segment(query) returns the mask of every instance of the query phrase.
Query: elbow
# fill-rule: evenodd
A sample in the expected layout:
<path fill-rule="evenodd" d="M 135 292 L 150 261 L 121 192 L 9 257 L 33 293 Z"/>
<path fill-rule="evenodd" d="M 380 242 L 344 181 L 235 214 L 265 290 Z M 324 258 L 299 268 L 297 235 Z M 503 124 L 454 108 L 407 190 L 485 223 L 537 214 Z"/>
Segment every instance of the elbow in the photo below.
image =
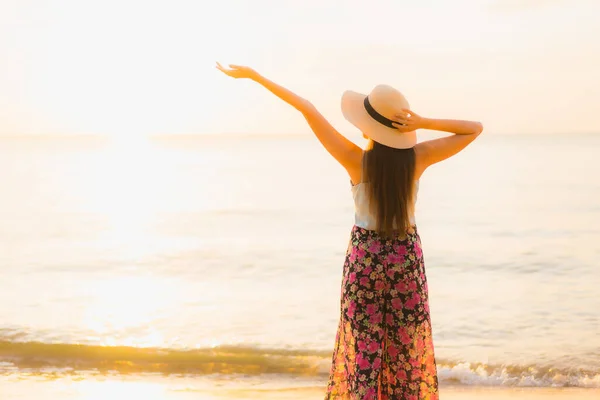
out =
<path fill-rule="evenodd" d="M 475 128 L 473 133 L 476 135 L 478 135 L 482 133 L 484 128 L 482 123 L 480 122 L 475 122 Z"/>
<path fill-rule="evenodd" d="M 302 98 L 301 98 L 295 108 L 299 111 L 305 116 L 312 113 L 316 110 L 316 108 L 309 100 Z"/>

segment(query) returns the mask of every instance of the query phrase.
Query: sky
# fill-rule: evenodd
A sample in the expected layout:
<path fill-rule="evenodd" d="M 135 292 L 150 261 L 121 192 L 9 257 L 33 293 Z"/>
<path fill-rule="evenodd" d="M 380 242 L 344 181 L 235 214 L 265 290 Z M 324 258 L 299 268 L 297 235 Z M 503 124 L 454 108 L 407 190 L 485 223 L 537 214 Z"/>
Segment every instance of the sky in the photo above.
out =
<path fill-rule="evenodd" d="M 224 133 L 296 134 L 310 131 L 300 114 L 251 81 L 229 79 L 214 68 L 216 62 L 247 65 L 313 102 L 341 133 L 354 130 L 342 117 L 339 98 L 345 89 L 367 93 L 380 82 L 394 86 L 405 94 L 415 112 L 431 118 L 475 119 L 483 122 L 487 132 L 497 134 L 600 133 L 600 75 L 600 1 L 594 0 L 370 0 L 210 0 L 0 0 L 0 134 L 99 134 L 120 135 Z"/>

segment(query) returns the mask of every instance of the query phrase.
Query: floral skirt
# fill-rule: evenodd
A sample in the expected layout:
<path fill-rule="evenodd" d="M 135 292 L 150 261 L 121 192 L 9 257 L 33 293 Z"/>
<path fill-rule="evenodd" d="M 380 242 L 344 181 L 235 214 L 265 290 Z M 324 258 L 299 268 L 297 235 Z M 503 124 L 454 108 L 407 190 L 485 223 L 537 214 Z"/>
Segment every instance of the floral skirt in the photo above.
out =
<path fill-rule="evenodd" d="M 354 226 L 344 264 L 341 294 L 341 315 L 336 337 L 329 381 L 325 399 L 372 400 L 438 400 L 438 383 L 428 302 L 428 290 L 420 238 L 416 230 L 404 239 L 384 239 L 375 232 Z"/>

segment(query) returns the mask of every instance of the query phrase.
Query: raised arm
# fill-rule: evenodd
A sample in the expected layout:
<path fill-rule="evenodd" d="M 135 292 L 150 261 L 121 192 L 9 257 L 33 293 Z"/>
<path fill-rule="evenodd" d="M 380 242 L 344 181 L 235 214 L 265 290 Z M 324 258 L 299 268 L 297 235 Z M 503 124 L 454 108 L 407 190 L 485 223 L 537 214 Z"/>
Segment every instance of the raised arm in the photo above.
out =
<path fill-rule="evenodd" d="M 311 102 L 299 96 L 287 89 L 273 82 L 262 76 L 252 69 L 248 67 L 233 65 L 232 64 L 228 70 L 217 63 L 217 68 L 229 76 L 236 78 L 248 78 L 260 84 L 272 93 L 302 113 L 302 114 L 318 139 L 328 152 L 352 175 L 355 170 L 360 167 L 360 162 L 362 155 L 362 150 L 352 142 L 339 133 L 322 115 L 314 106 Z"/>
<path fill-rule="evenodd" d="M 424 118 L 409 110 L 405 110 L 396 116 L 396 121 L 399 123 L 394 125 L 402 132 L 423 129 L 434 130 L 454 133 L 454 135 L 442 138 L 425 141 L 415 145 L 416 160 L 415 179 L 418 179 L 425 170 L 432 165 L 448 158 L 458 153 L 473 141 L 483 131 L 483 127 L 480 122 L 460 120 L 436 119 Z"/>

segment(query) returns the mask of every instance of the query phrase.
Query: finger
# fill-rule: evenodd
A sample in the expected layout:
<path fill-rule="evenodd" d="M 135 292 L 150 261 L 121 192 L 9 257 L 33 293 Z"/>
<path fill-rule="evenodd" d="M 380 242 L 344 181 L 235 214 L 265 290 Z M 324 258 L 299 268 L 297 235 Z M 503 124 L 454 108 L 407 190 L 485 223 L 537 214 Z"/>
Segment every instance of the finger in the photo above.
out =
<path fill-rule="evenodd" d="M 225 68 L 219 63 L 218 62 L 216 68 L 225 73 L 230 72 Z"/>
<path fill-rule="evenodd" d="M 229 64 L 229 67 L 235 69 L 239 69 L 243 68 L 243 66 L 237 65 Z"/>
<path fill-rule="evenodd" d="M 403 107 L 402 111 L 409 116 L 409 117 L 414 115 L 414 114 L 410 109 L 404 108 Z"/>
<path fill-rule="evenodd" d="M 399 130 L 403 130 L 407 128 L 407 125 L 399 123 L 393 122 L 392 125 Z"/>

